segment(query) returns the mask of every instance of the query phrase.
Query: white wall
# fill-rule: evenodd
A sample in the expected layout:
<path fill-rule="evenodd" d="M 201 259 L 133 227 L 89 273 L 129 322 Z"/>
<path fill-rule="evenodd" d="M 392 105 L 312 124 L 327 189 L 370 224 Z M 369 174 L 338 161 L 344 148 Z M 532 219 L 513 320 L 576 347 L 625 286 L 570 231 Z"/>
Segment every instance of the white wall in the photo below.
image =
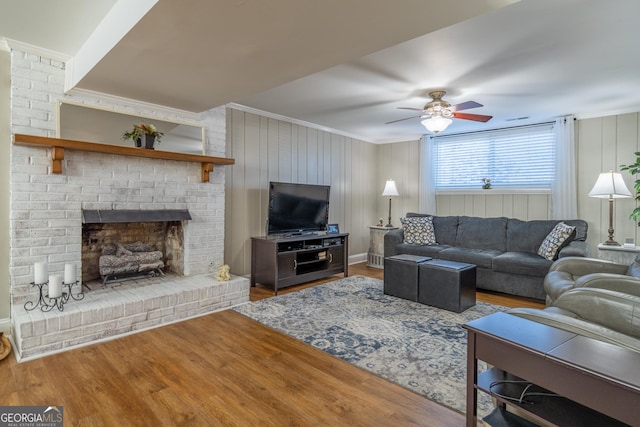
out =
<path fill-rule="evenodd" d="M 341 231 L 350 233 L 349 252 L 351 256 L 365 254 L 369 245 L 369 225 L 374 225 L 380 215 L 375 206 L 384 181 L 380 182 L 376 168 L 377 160 L 375 145 L 362 141 L 319 130 L 234 109 L 229 109 L 227 115 L 229 119 L 228 128 L 227 156 L 235 159 L 235 165 L 228 169 L 226 194 L 225 247 L 225 262 L 229 264 L 233 273 L 243 275 L 250 274 L 250 237 L 264 235 L 267 213 L 268 181 L 279 181 L 331 185 L 330 222 L 339 224 Z"/>

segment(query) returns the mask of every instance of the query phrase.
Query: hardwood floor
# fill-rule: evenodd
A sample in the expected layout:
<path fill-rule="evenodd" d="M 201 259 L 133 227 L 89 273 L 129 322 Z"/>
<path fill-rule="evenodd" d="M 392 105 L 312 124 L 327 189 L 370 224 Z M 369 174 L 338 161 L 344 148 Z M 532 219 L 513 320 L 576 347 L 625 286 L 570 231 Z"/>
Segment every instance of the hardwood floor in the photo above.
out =
<path fill-rule="evenodd" d="M 18 364 L 12 355 L 0 362 L 0 405 L 64 405 L 65 426 L 187 426 L 338 426 L 461 426 L 465 422 L 462 415 L 289 337 L 272 330 L 230 310 L 226 310 L 164 327 Z M 478 299 L 508 306 L 536 306 L 530 301 L 479 292 Z M 382 278 L 382 271 L 361 265 L 350 266 L 350 273 Z M 251 290 L 251 300 L 270 297 L 274 292 L 259 286 Z M 285 293 L 328 281 L 324 280 L 281 290 Z"/>

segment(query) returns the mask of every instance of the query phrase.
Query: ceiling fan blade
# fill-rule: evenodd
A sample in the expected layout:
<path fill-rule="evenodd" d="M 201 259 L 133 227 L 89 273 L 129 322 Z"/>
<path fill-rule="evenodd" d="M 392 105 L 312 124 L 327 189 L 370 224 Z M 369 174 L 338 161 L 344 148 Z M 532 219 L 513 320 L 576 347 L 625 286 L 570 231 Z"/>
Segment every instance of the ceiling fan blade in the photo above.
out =
<path fill-rule="evenodd" d="M 453 114 L 454 118 L 459 119 L 469 120 L 481 122 L 486 122 L 490 120 L 493 116 L 482 115 L 476 114 L 460 113 L 454 112 Z"/>
<path fill-rule="evenodd" d="M 420 108 L 404 107 L 396 107 L 399 109 L 409 110 L 420 111 L 424 111 L 424 109 Z"/>
<path fill-rule="evenodd" d="M 475 108 L 482 107 L 483 105 L 478 103 L 474 101 L 468 101 L 452 106 L 456 111 L 458 111 Z"/>
<path fill-rule="evenodd" d="M 401 119 L 391 121 L 384 123 L 386 124 L 390 124 L 398 122 L 407 120 L 412 119 L 418 118 L 423 116 L 422 113 L 421 115 L 409 117 Z"/>

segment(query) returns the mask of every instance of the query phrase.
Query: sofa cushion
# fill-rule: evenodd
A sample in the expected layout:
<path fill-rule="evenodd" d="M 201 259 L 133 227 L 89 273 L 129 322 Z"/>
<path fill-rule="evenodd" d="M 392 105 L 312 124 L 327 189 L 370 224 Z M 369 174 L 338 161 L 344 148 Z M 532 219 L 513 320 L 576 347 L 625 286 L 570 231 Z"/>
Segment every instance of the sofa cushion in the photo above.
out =
<path fill-rule="evenodd" d="M 435 234 L 437 244 L 455 246 L 458 224 L 458 216 L 432 216 Z M 431 216 L 427 214 L 413 213 L 407 213 L 406 218 Z"/>
<path fill-rule="evenodd" d="M 537 254 L 551 261 L 556 260 L 559 250 L 570 241 L 571 235 L 575 233 L 575 227 L 568 225 L 560 221 L 546 237 L 538 249 Z"/>
<path fill-rule="evenodd" d="M 440 244 L 454 246 L 456 242 L 459 218 L 458 216 L 434 216 L 433 219 L 434 228 L 436 237 L 436 241 Z"/>
<path fill-rule="evenodd" d="M 455 246 L 462 248 L 482 249 L 495 250 L 501 252 L 506 252 L 506 238 L 507 218 L 503 217 L 495 218 L 483 218 L 460 216 L 459 220 Z"/>
<path fill-rule="evenodd" d="M 572 241 L 586 241 L 588 228 L 588 223 L 583 220 L 562 220 L 565 224 L 576 227 L 574 236 L 572 237 Z"/>
<path fill-rule="evenodd" d="M 397 250 L 395 251 L 399 254 L 406 254 L 424 256 L 428 257 L 437 258 L 439 252 L 450 247 L 451 246 L 445 245 L 417 245 L 401 243 L 397 245 Z"/>
<path fill-rule="evenodd" d="M 507 233 L 506 250 L 510 252 L 528 252 L 536 254 L 540 246 L 549 233 L 552 231 L 558 222 L 557 220 L 538 220 L 524 221 L 517 219 L 509 218 L 507 225 Z"/>
<path fill-rule="evenodd" d="M 426 217 L 401 218 L 401 222 L 403 226 L 404 243 L 408 244 L 427 245 L 431 245 L 436 243 L 436 241 L 433 224 L 431 215 Z"/>
<path fill-rule="evenodd" d="M 497 256 L 493 260 L 493 270 L 499 272 L 524 275 L 536 277 L 545 277 L 552 263 L 552 261 L 547 260 L 533 253 L 527 252 L 506 252 Z"/>
<path fill-rule="evenodd" d="M 451 248 L 444 249 L 437 254 L 437 258 L 447 260 L 467 263 L 476 265 L 477 267 L 481 268 L 492 269 L 492 261 L 494 257 L 498 256 L 501 252 L 489 249 L 473 249 L 469 248 L 449 247 Z"/>

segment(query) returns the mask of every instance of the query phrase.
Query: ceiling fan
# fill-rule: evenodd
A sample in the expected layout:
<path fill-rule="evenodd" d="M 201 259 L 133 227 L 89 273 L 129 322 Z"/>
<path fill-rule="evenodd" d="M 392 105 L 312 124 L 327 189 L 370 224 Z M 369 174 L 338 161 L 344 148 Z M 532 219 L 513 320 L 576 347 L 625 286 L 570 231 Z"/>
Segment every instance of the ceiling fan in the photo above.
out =
<path fill-rule="evenodd" d="M 388 122 L 386 124 L 394 123 L 415 118 L 422 118 L 422 123 L 430 132 L 437 133 L 446 129 L 452 122 L 452 118 L 482 122 L 488 122 L 493 116 L 464 113 L 458 111 L 481 107 L 484 106 L 474 101 L 464 102 L 453 106 L 442 99 L 447 92 L 441 90 L 429 92 L 429 96 L 433 99 L 421 109 L 408 107 L 397 107 L 401 109 L 420 111 L 420 115 L 405 118 Z"/>

